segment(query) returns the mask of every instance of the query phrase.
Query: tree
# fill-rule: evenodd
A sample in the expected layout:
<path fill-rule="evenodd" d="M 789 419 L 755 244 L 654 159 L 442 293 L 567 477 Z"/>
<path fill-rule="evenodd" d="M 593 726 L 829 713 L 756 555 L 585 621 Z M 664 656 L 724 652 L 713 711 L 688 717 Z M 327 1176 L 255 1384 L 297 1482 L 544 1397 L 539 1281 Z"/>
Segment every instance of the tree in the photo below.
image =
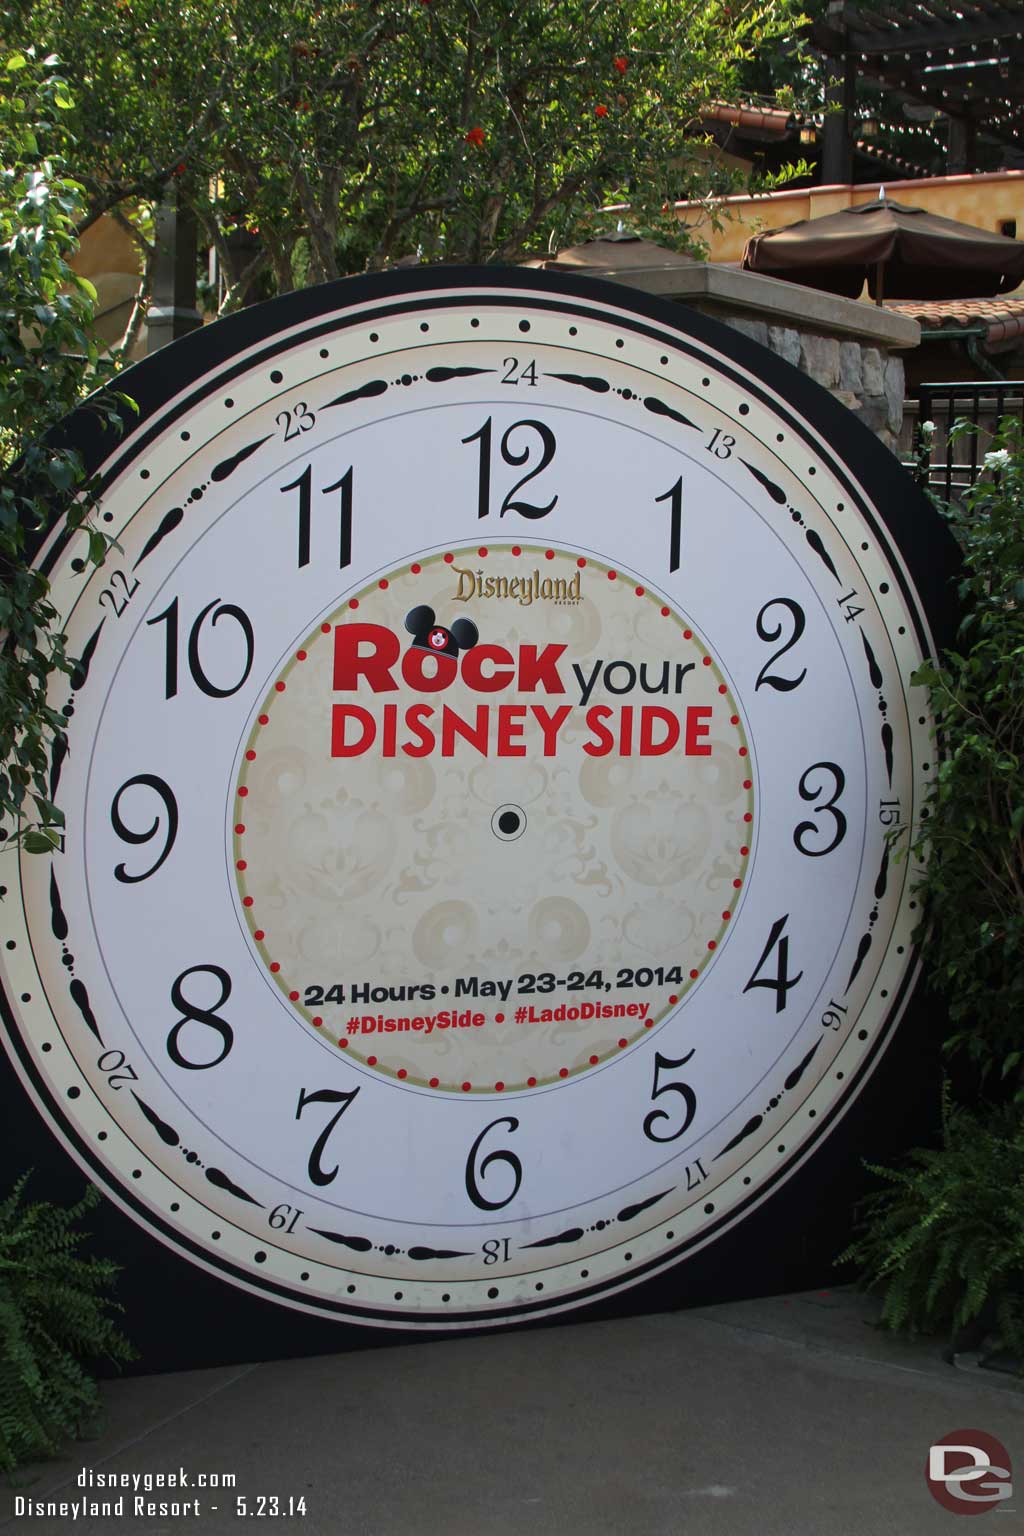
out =
<path fill-rule="evenodd" d="M 700 154 L 700 106 L 735 93 L 743 61 L 788 30 L 800 9 L 794 0 L 423 0 L 355 0 L 325 6 L 314 0 L 189 0 L 180 8 L 147 0 L 41 0 L 31 8 L 32 25 L 75 62 L 77 171 L 88 190 L 88 221 L 114 209 L 127 218 L 171 183 L 196 216 L 228 279 L 222 313 L 255 291 L 267 294 L 404 259 L 507 263 L 580 237 L 603 202 L 628 198 L 636 225 L 678 245 L 687 238 L 667 206 L 675 199 L 726 190 L 726 178 Z"/>
<path fill-rule="evenodd" d="M 40 61 L 32 49 L 0 55 L 0 514 L 0 630 L 0 814 L 0 839 L 7 840 L 13 824 L 29 851 L 52 851 L 59 841 L 62 816 L 49 799 L 48 776 L 51 744 L 63 736 L 64 719 L 47 702 L 48 680 L 55 671 L 72 673 L 75 661 L 67 656 L 44 575 L 28 567 L 26 553 L 54 512 L 67 509 L 69 527 L 82 529 L 82 554 L 101 562 L 108 540 L 87 523 L 90 503 L 81 460 L 72 448 L 56 446 L 46 435 L 104 375 L 92 326 L 93 286 L 73 273 L 68 258 L 76 243 L 75 226 L 81 211 L 82 188 L 66 175 L 65 158 L 74 145 L 66 123 L 74 105 L 56 56 Z M 95 400 L 99 421 L 114 420 L 114 401 Z"/>

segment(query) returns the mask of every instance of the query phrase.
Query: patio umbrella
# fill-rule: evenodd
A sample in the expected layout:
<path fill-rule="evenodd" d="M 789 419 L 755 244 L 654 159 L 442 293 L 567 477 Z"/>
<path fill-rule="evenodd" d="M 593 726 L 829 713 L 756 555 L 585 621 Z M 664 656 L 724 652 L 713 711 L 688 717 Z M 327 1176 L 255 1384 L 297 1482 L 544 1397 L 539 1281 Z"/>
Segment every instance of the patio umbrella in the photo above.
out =
<path fill-rule="evenodd" d="M 885 199 L 884 193 L 879 200 L 754 236 L 746 243 L 742 268 L 853 298 L 858 297 L 866 278 L 871 295 L 879 305 L 886 298 L 952 298 L 985 297 L 1012 290 L 1024 281 L 1024 243 L 979 228 Z"/>

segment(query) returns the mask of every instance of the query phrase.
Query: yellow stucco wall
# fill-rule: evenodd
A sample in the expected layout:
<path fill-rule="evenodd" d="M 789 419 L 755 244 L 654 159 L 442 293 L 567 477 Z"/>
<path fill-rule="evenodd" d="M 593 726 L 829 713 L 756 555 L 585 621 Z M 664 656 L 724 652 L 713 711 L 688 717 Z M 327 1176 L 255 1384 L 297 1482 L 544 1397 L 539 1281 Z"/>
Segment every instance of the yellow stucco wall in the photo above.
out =
<path fill-rule="evenodd" d="M 937 177 L 917 180 L 817 187 L 752 196 L 738 194 L 725 200 L 728 215 L 721 230 L 714 230 L 697 204 L 681 202 L 674 207 L 678 218 L 696 229 L 709 246 L 709 261 L 724 263 L 741 261 L 746 239 L 762 230 L 780 228 L 801 220 L 825 216 L 846 207 L 877 200 L 881 184 L 891 200 L 923 208 L 934 213 L 998 233 L 1002 221 L 1017 219 L 1019 236 L 1024 236 L 1024 171 L 1005 171 L 975 175 Z"/>

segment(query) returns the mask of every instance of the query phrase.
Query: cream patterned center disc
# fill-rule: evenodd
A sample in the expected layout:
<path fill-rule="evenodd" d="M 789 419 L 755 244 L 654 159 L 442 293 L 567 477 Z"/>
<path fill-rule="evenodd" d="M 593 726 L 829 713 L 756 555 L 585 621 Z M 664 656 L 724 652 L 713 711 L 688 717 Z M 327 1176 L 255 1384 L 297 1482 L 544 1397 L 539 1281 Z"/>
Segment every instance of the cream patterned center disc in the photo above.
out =
<path fill-rule="evenodd" d="M 545 546 L 493 545 L 446 553 L 381 577 L 306 636 L 279 669 L 247 734 L 228 820 L 241 909 L 257 960 L 306 1025 L 347 1056 L 398 1080 L 448 1092 L 508 1092 L 563 1080 L 610 1061 L 660 1023 L 695 987 L 725 942 L 750 864 L 755 796 L 747 740 L 724 674 L 691 626 L 658 596 L 603 564 Z"/>

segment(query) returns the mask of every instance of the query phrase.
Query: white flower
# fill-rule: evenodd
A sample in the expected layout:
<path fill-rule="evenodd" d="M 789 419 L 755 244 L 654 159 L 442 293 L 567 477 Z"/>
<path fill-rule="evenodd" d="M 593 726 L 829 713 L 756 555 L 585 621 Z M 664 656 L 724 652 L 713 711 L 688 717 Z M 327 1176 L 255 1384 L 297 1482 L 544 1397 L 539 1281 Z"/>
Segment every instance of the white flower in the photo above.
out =
<path fill-rule="evenodd" d="M 922 434 L 929 435 L 933 435 L 936 429 L 935 422 L 931 420 L 920 422 L 920 430 Z"/>
<path fill-rule="evenodd" d="M 989 452 L 984 455 L 984 465 L 988 468 L 1000 469 L 1009 465 L 1011 458 L 1009 451 L 1005 449 Z"/>

